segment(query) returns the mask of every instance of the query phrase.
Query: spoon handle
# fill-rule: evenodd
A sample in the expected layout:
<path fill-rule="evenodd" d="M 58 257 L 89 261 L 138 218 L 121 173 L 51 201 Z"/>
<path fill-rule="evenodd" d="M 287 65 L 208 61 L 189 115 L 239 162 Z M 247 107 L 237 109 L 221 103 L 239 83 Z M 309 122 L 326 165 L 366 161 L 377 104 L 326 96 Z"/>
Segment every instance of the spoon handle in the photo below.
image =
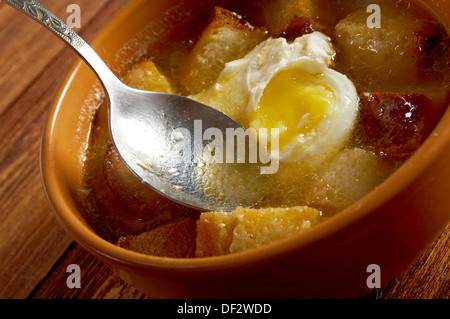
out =
<path fill-rule="evenodd" d="M 52 31 L 73 48 L 77 52 L 79 56 L 85 60 L 99 77 L 105 89 L 110 92 L 114 90 L 113 86 L 117 86 L 117 84 L 121 83 L 113 73 L 106 65 L 93 49 L 76 33 L 60 19 L 51 12 L 37 0 L 0 0 L 8 4 L 30 17 L 38 21 L 48 29 Z"/>
<path fill-rule="evenodd" d="M 77 50 L 85 44 L 83 39 L 82 39 L 69 27 L 62 21 L 40 3 L 34 0 L 2 0 L 11 5 L 39 22 L 55 33 L 70 45 L 76 50 Z"/>

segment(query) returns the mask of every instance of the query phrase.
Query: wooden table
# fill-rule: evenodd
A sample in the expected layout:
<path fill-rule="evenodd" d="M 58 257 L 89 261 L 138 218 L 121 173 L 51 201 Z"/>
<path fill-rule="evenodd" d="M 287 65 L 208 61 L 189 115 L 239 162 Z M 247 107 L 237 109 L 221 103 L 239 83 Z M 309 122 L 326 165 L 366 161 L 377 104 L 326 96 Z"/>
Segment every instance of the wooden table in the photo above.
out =
<path fill-rule="evenodd" d="M 39 160 L 40 137 L 49 107 L 58 87 L 77 55 L 55 36 L 7 5 L 0 4 L 0 219 L 0 298 L 7 299 L 39 298 L 43 299 L 84 298 L 148 298 L 146 296 L 121 280 L 100 262 L 89 254 L 69 237 L 57 222 L 46 199 L 40 179 Z M 367 298 L 450 298 L 450 227 L 447 228 L 438 240 L 407 270 L 397 278 Z M 68 5 L 74 3 L 81 7 L 81 29 L 74 29 L 87 41 L 129 0 L 42 0 L 42 3 L 64 20 L 72 13 L 67 11 Z M 81 289 L 69 289 L 66 284 L 66 266 L 77 263 L 83 271 Z"/>

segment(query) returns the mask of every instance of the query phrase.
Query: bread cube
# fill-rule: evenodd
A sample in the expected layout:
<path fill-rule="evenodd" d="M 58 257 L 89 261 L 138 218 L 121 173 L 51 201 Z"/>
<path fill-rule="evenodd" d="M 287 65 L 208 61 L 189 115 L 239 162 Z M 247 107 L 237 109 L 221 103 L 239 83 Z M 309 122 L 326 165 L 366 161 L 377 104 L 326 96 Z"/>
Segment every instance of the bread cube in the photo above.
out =
<path fill-rule="evenodd" d="M 195 249 L 196 225 L 196 219 L 191 219 L 186 221 L 166 224 L 138 235 L 129 235 L 121 237 L 116 243 L 120 247 L 136 252 L 153 256 L 177 258 L 190 258 L 194 257 Z"/>
<path fill-rule="evenodd" d="M 145 184 L 142 183 L 129 169 L 123 162 L 119 156 L 113 144 L 109 144 L 104 159 L 103 175 L 105 184 L 109 191 L 120 204 L 121 208 L 119 217 L 130 222 L 139 221 L 139 224 L 145 224 L 145 229 L 150 229 L 166 223 L 170 221 L 175 221 L 184 220 L 189 217 L 198 216 L 197 211 L 176 203 L 166 197 L 161 195 Z M 136 231 L 141 231 L 141 228 Z"/>
<path fill-rule="evenodd" d="M 226 63 L 243 57 L 261 42 L 269 36 L 264 28 L 256 28 L 244 21 L 242 17 L 233 12 L 220 7 L 216 7 L 211 15 L 208 23 L 192 50 L 189 52 L 181 68 L 181 84 L 192 94 L 196 94 L 209 87 L 210 87 L 223 69 Z"/>
<path fill-rule="evenodd" d="M 418 84 L 422 78 L 429 63 L 428 56 L 432 55 L 440 47 L 439 43 L 446 40 L 443 32 L 439 30 L 435 22 L 420 20 L 407 11 L 392 4 L 383 3 L 381 7 L 381 28 L 369 28 L 367 21 L 369 15 L 364 8 L 348 15 L 335 26 L 337 57 L 337 61 L 340 71 L 348 75 L 351 79 L 360 84 L 361 89 L 369 92 L 390 90 L 397 92 Z"/>
<path fill-rule="evenodd" d="M 317 224 L 322 220 L 321 212 L 315 209 L 307 207 L 275 208 L 253 209 L 246 209 L 239 207 L 233 212 L 210 212 L 202 213 L 197 223 L 196 252 L 196 257 L 201 257 L 221 255 L 240 252 L 259 247 L 290 237 L 312 227 Z"/>
<path fill-rule="evenodd" d="M 237 224 L 237 218 L 235 212 L 205 212 L 200 215 L 200 218 L 197 222 L 196 253 L 195 252 L 196 257 L 203 257 L 219 255 L 224 255 L 230 253 L 229 248 L 233 241 L 233 231 Z"/>
<path fill-rule="evenodd" d="M 165 76 L 158 70 L 156 66 L 153 62 L 149 60 L 150 61 L 144 61 L 133 65 L 133 67 L 127 73 L 123 79 L 124 83 L 133 88 L 142 90 L 159 92 L 166 93 L 174 93 L 169 82 Z"/>
<path fill-rule="evenodd" d="M 338 156 L 333 161 L 323 172 L 318 175 L 316 180 L 310 190 L 305 193 L 305 198 L 309 206 L 323 210 L 326 214 L 330 215 L 338 212 L 346 208 L 360 199 L 371 191 L 393 173 L 397 166 L 396 162 L 390 159 L 359 148 L 345 150 Z"/>

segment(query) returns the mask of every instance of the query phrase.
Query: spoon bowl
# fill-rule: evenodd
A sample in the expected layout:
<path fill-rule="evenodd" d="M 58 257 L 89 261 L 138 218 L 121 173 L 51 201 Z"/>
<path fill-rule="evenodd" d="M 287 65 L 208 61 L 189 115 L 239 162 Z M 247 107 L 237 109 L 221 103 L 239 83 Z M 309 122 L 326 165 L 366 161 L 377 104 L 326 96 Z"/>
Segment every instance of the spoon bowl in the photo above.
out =
<path fill-rule="evenodd" d="M 259 198 L 258 192 L 241 192 L 232 187 L 216 186 L 212 190 L 210 185 L 205 187 L 204 171 L 198 168 L 205 164 L 204 149 L 209 143 L 203 140 L 203 133 L 209 129 L 219 130 L 224 137 L 227 129 L 243 129 L 241 125 L 225 114 L 211 107 L 186 97 L 172 94 L 136 90 L 123 84 L 113 73 L 90 46 L 69 27 L 40 3 L 35 0 L 5 0 L 6 3 L 38 21 L 70 45 L 98 76 L 104 88 L 108 102 L 110 135 L 120 156 L 128 168 L 144 183 L 163 195 L 179 203 L 202 210 L 229 211 L 233 210 L 238 206 L 252 206 Z M 248 163 L 238 163 L 221 163 L 220 170 L 225 171 L 227 176 L 237 182 L 243 173 L 248 177 L 255 178 L 259 175 L 259 166 Z"/>
<path fill-rule="evenodd" d="M 225 133 L 227 129 L 235 130 L 242 128 L 236 121 L 224 114 L 208 106 L 191 99 L 177 95 L 136 90 L 124 86 L 108 96 L 110 105 L 109 122 L 112 139 L 121 157 L 130 170 L 145 183 L 164 195 L 180 203 L 194 208 L 210 210 L 233 210 L 238 206 L 244 206 L 251 205 L 250 201 L 256 201 L 255 193 L 249 198 L 241 192 L 235 192 L 232 188 L 225 195 L 223 189 L 216 188 L 209 192 L 205 192 L 204 168 L 207 154 L 206 150 L 209 140 L 203 140 L 204 132 L 210 129 Z M 224 162 L 220 164 L 220 169 L 226 171 L 231 180 L 240 180 L 238 174 L 243 171 L 237 167 L 245 167 L 246 175 L 258 175 L 257 166 Z"/>

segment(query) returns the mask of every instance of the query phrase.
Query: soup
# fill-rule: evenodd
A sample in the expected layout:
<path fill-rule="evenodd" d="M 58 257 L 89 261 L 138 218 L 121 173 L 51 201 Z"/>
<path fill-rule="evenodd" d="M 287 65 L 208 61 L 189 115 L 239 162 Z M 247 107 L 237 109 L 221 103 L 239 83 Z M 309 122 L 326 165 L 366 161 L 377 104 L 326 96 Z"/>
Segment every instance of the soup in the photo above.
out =
<path fill-rule="evenodd" d="M 256 178 L 244 176 L 238 180 L 232 180 L 214 164 L 198 168 L 205 181 L 205 192 L 211 186 L 214 196 L 223 188 L 236 188 L 243 194 L 258 192 L 259 200 L 250 208 L 239 207 L 234 212 L 202 212 L 180 205 L 158 194 L 140 182 L 123 164 L 111 142 L 108 130 L 106 105 L 100 104 L 93 122 L 85 164 L 85 191 L 88 195 L 87 220 L 102 237 L 124 248 L 151 255 L 182 258 L 202 257 L 234 253 L 262 246 L 306 230 L 329 219 L 357 201 L 383 182 L 417 150 L 431 132 L 449 104 L 449 42 L 446 29 L 418 3 L 402 1 L 354 1 L 261 0 L 248 2 L 226 1 L 201 6 L 198 15 L 190 17 L 161 36 L 127 71 L 123 78 L 124 83 L 139 89 L 173 93 L 189 96 L 227 113 L 247 128 L 278 128 L 279 164 L 275 172 Z"/>

